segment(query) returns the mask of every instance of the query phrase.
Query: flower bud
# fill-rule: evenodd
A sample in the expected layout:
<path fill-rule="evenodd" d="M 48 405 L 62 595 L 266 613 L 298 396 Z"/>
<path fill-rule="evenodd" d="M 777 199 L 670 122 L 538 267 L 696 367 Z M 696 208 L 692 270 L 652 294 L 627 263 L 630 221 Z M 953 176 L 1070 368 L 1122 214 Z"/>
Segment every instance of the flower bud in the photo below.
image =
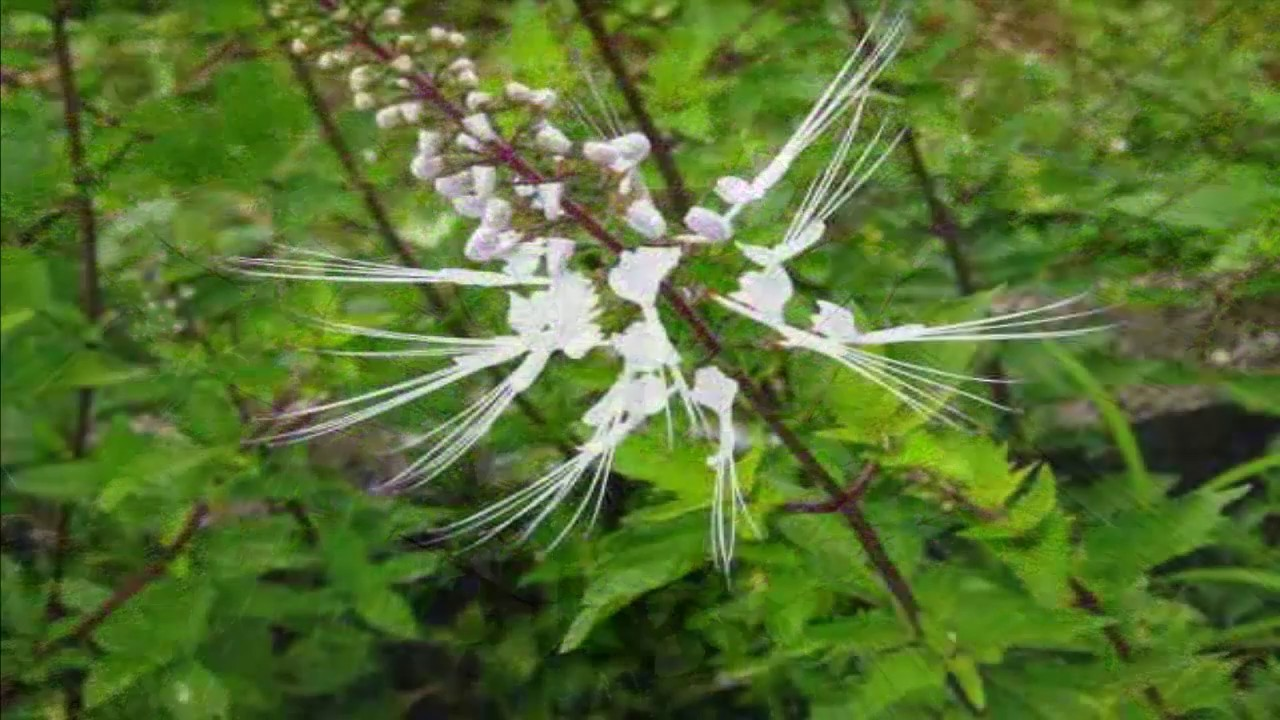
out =
<path fill-rule="evenodd" d="M 537 186 L 538 197 L 545 217 L 551 222 L 561 218 L 562 212 L 563 183 L 543 183 Z"/>
<path fill-rule="evenodd" d="M 721 215 L 703 207 L 693 207 L 685 214 L 684 221 L 685 226 L 699 235 L 713 242 L 723 242 L 731 238 L 733 233 L 731 223 Z"/>
<path fill-rule="evenodd" d="M 558 99 L 558 95 L 554 90 L 548 89 L 541 89 L 532 93 L 529 102 L 538 109 L 545 111 L 550 110 L 556 103 Z"/>
<path fill-rule="evenodd" d="M 447 42 L 455 48 L 461 48 L 466 44 L 467 40 L 466 36 L 459 32 L 453 32 L 448 35 Z"/>
<path fill-rule="evenodd" d="M 507 229 L 510 225 L 513 212 L 511 204 L 507 201 L 498 197 L 490 197 L 485 204 L 481 222 L 483 226 L 493 229 L 502 230 Z"/>
<path fill-rule="evenodd" d="M 413 62 L 411 57 L 406 54 L 401 54 L 394 59 L 391 63 L 391 67 L 398 72 L 403 73 L 408 73 L 412 71 L 413 67 Z"/>
<path fill-rule="evenodd" d="M 473 186 L 472 172 L 462 171 L 457 173 L 435 179 L 434 184 L 435 191 L 444 197 L 451 199 L 460 197 L 470 192 Z"/>
<path fill-rule="evenodd" d="M 727 203 L 734 205 L 744 204 L 757 201 L 761 196 L 749 182 L 737 177 L 727 176 L 719 179 L 716 184 L 716 194 Z"/>
<path fill-rule="evenodd" d="M 475 70 L 474 62 L 470 58 L 462 57 L 453 61 L 447 68 L 448 72 L 459 73 L 468 70 Z"/>
<path fill-rule="evenodd" d="M 479 154 L 484 152 L 485 148 L 484 144 L 479 141 L 467 133 L 463 132 L 458 134 L 455 139 L 455 144 L 462 149 L 466 151 Z"/>
<path fill-rule="evenodd" d="M 302 55 L 306 53 L 308 48 L 307 44 L 300 38 L 294 38 L 290 44 L 290 51 L 296 55 Z"/>
<path fill-rule="evenodd" d="M 402 123 L 404 118 L 399 105 L 391 105 L 380 109 L 375 115 L 375 122 L 378 127 L 382 129 L 389 129 L 397 126 Z"/>
<path fill-rule="evenodd" d="M 359 92 L 354 95 L 353 101 L 354 107 L 358 110 L 365 111 L 373 109 L 376 105 L 376 101 L 372 94 L 364 92 Z"/>
<path fill-rule="evenodd" d="M 483 217 L 486 199 L 475 195 L 465 195 L 453 199 L 452 204 L 456 212 L 460 215 L 468 218 L 479 219 Z"/>
<path fill-rule="evenodd" d="M 428 31 L 429 40 L 435 43 L 441 44 L 448 40 L 448 31 L 439 26 L 431 26 Z"/>
<path fill-rule="evenodd" d="M 393 6 L 385 9 L 379 16 L 379 22 L 386 26 L 395 26 L 399 25 L 403 18 L 403 12 L 401 8 Z"/>
<path fill-rule="evenodd" d="M 549 123 L 544 122 L 538 130 L 535 136 L 535 142 L 539 148 L 557 155 L 567 154 L 572 149 L 572 143 L 564 133 Z"/>
<path fill-rule="evenodd" d="M 651 149 L 650 141 L 643 133 L 633 132 L 616 138 L 610 143 L 618 155 L 609 168 L 615 172 L 625 172 L 639 164 L 647 157 Z"/>
<path fill-rule="evenodd" d="M 428 155 L 436 155 L 441 147 L 443 138 L 439 132 L 423 129 L 419 131 L 417 142 L 417 149 L 419 154 Z"/>
<path fill-rule="evenodd" d="M 589 141 L 583 144 L 583 155 L 589 161 L 597 165 L 604 167 L 610 167 L 617 160 L 619 155 L 617 150 L 609 142 L 595 141 Z"/>
<path fill-rule="evenodd" d="M 418 154 L 412 160 L 410 164 L 411 173 L 418 179 L 424 181 L 428 181 L 437 177 L 444 170 L 444 160 L 439 156 L 431 156 L 423 154 Z"/>
<path fill-rule="evenodd" d="M 533 91 L 522 83 L 513 81 L 508 83 L 505 88 L 505 92 L 507 96 L 512 102 L 525 103 L 532 101 Z"/>
<path fill-rule="evenodd" d="M 483 113 L 477 113 L 463 118 L 461 124 L 467 133 L 484 142 L 491 142 L 497 140 L 498 137 L 491 124 L 487 115 Z"/>
<path fill-rule="evenodd" d="M 464 248 L 464 254 L 468 259 L 478 262 L 483 262 L 499 258 L 506 254 L 519 243 L 521 235 L 517 232 L 499 232 L 482 226 L 473 231 Z"/>
<path fill-rule="evenodd" d="M 492 96 L 488 93 L 477 91 L 471 91 L 466 95 L 465 104 L 468 109 L 473 111 L 482 109 L 490 104 L 492 100 Z"/>
<path fill-rule="evenodd" d="M 410 124 L 417 124 L 422 117 L 425 110 L 424 104 L 420 101 L 407 101 L 399 105 L 400 111 L 405 121 Z"/>
<path fill-rule="evenodd" d="M 649 199 L 641 199 L 632 203 L 626 210 L 625 219 L 630 228 L 650 240 L 660 239 L 666 232 L 666 224 L 665 220 L 654 204 Z"/>
<path fill-rule="evenodd" d="M 475 194 L 481 197 L 487 197 L 492 195 L 496 186 L 497 174 L 496 170 L 493 166 L 483 165 L 476 165 L 471 167 L 472 186 Z"/>

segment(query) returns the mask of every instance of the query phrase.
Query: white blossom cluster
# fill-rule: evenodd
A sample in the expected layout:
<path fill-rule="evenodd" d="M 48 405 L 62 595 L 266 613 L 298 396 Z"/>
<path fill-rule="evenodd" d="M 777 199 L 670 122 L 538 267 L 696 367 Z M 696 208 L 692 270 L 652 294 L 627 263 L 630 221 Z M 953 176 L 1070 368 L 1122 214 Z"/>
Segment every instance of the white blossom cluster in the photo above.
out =
<path fill-rule="evenodd" d="M 290 22 L 298 36 L 290 48 L 324 68 L 344 68 L 356 108 L 373 112 L 377 125 L 388 131 L 415 131 L 417 144 L 408 171 L 473 223 L 464 251 L 471 268 L 414 269 L 296 249 L 285 257 L 236 259 L 243 272 L 267 277 L 373 283 L 438 283 L 509 288 L 508 334 L 487 338 L 429 336 L 346 326 L 342 330 L 403 345 L 401 349 L 357 354 L 385 357 L 440 358 L 443 368 L 388 387 L 298 411 L 296 416 L 327 417 L 275 439 L 302 440 L 345 429 L 492 368 L 513 367 L 502 381 L 454 417 L 404 444 L 422 455 L 386 484 L 396 488 L 415 486 L 437 476 L 470 450 L 558 355 L 574 361 L 592 352 L 612 353 L 621 363 L 616 381 L 582 417 L 587 439 L 572 456 L 511 496 L 444 529 L 447 534 L 477 534 L 482 542 L 518 523 L 526 536 L 571 498 L 572 515 L 555 542 L 581 519 L 599 513 L 616 449 L 654 416 L 665 415 L 670 436 L 672 399 L 678 402 L 694 435 L 716 439 L 716 448 L 708 459 L 714 483 L 711 544 L 718 565 L 729 568 L 739 515 L 749 518 L 734 464 L 733 407 L 739 384 L 715 366 L 698 368 L 689 379 L 657 306 L 683 256 L 700 245 L 729 243 L 745 210 L 765 197 L 815 141 L 841 126 L 827 167 L 811 184 L 782 238 L 774 246 L 736 245 L 750 265 L 731 294 L 714 296 L 716 303 L 781 338 L 782 345 L 823 355 L 884 388 L 910 407 L 951 424 L 968 418 L 947 401 L 952 396 L 993 403 L 954 385 L 974 378 L 902 361 L 863 348 L 888 344 L 1056 337 L 1094 330 L 1043 327 L 1084 313 L 1054 314 L 1070 300 L 1029 311 L 936 327 L 915 324 L 863 332 L 845 307 L 820 300 L 807 328 L 792 325 L 783 314 L 794 293 L 786 264 L 822 241 L 829 218 L 864 185 L 897 143 L 883 123 L 867 142 L 857 142 L 873 82 L 902 45 L 907 23 L 901 13 L 873 26 L 778 152 L 753 178 L 723 176 L 714 188 L 725 209 L 694 207 L 677 224 L 669 221 L 646 187 L 640 168 L 653 148 L 645 134 L 622 131 L 619 122 L 585 120 L 595 136 L 576 139 L 554 120 L 562 101 L 554 90 L 509 82 L 498 92 L 484 92 L 476 63 L 465 55 L 466 36 L 437 26 L 419 34 L 402 33 L 403 14 L 392 6 L 370 16 L 336 0 L 323 0 Z M 616 262 L 600 287 L 571 262 L 578 242 L 599 242 L 599 217 L 612 220 Z M 636 320 L 609 334 L 599 323 L 602 305 L 630 305 Z M 317 49 L 326 31 L 348 39 L 333 49 Z M 278 5 L 274 14 L 290 20 L 292 5 Z M 589 210 L 574 198 L 599 198 Z"/>

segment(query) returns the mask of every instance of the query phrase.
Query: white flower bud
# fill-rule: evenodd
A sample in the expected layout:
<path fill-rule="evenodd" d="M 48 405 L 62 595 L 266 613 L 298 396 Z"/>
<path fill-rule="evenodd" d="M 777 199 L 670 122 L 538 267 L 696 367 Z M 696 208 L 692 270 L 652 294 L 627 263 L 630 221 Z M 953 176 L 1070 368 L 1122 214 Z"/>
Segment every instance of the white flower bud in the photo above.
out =
<path fill-rule="evenodd" d="M 444 159 L 438 156 L 431 156 L 420 154 L 414 157 L 410 164 L 411 173 L 419 180 L 427 181 L 432 180 L 438 176 L 444 169 Z"/>
<path fill-rule="evenodd" d="M 353 57 L 352 52 L 346 48 L 331 52 L 335 67 L 343 67 L 349 64 Z"/>
<path fill-rule="evenodd" d="M 434 186 L 436 192 L 446 198 L 453 199 L 460 197 L 469 193 L 473 186 L 472 175 L 471 171 L 462 171 L 457 173 L 435 179 Z"/>
<path fill-rule="evenodd" d="M 371 110 L 375 107 L 376 101 L 372 94 L 364 92 L 357 92 L 353 99 L 353 103 L 356 109 L 363 111 Z"/>
<path fill-rule="evenodd" d="M 610 144 L 618 155 L 609 168 L 615 172 L 625 172 L 641 163 L 649 154 L 651 147 L 649 140 L 643 133 L 635 132 L 615 138 Z"/>
<path fill-rule="evenodd" d="M 274 18 L 282 18 L 286 16 L 288 12 L 287 6 L 282 2 L 275 2 L 270 5 L 269 14 Z"/>
<path fill-rule="evenodd" d="M 460 73 L 466 70 L 475 70 L 475 64 L 470 58 L 462 57 L 453 61 L 447 68 L 448 72 Z"/>
<path fill-rule="evenodd" d="M 485 198 L 493 194 L 496 187 L 497 174 L 496 170 L 493 166 L 485 165 L 476 165 L 471 167 L 472 186 L 476 195 Z"/>
<path fill-rule="evenodd" d="M 626 209 L 625 220 L 630 228 L 650 240 L 660 239 L 666 232 L 666 224 L 665 220 L 654 204 L 649 199 L 642 199 L 634 202 Z"/>
<path fill-rule="evenodd" d="M 399 88 L 405 90 L 411 90 L 413 87 L 413 83 L 408 77 L 402 77 L 394 79 L 394 84 Z"/>
<path fill-rule="evenodd" d="M 472 91 L 466 94 L 465 104 L 468 109 L 474 111 L 479 110 L 491 104 L 492 96 L 488 93 L 477 91 Z"/>
<path fill-rule="evenodd" d="M 323 52 L 318 58 L 316 64 L 318 69 L 325 70 L 331 70 L 335 65 L 336 63 L 333 52 Z"/>
<path fill-rule="evenodd" d="M 547 221 L 556 221 L 562 214 L 563 183 L 544 183 L 537 186 L 538 198 Z"/>
<path fill-rule="evenodd" d="M 461 48 L 466 44 L 467 40 L 466 36 L 459 32 L 453 32 L 448 35 L 448 43 L 455 48 Z"/>
<path fill-rule="evenodd" d="M 618 151 L 609 142 L 595 141 L 588 141 L 583 146 L 583 155 L 589 161 L 597 165 L 604 167 L 610 167 L 618 158 Z"/>
<path fill-rule="evenodd" d="M 354 92 L 360 92 L 366 90 L 373 82 L 375 78 L 375 71 L 373 67 L 366 65 L 362 65 L 352 69 L 348 76 L 350 89 Z"/>
<path fill-rule="evenodd" d="M 533 92 L 529 102 L 537 108 L 545 111 L 551 109 L 556 103 L 558 99 L 558 95 L 554 90 L 548 89 L 542 89 L 537 91 Z"/>
<path fill-rule="evenodd" d="M 693 207 L 685 214 L 684 221 L 685 226 L 699 235 L 714 242 L 723 242 L 731 238 L 733 233 L 732 227 L 729 221 L 721 215 L 703 207 Z"/>
<path fill-rule="evenodd" d="M 399 25 L 403 18 L 403 12 L 401 8 L 393 6 L 384 10 L 379 17 L 379 22 L 386 26 L 394 26 Z"/>
<path fill-rule="evenodd" d="M 406 122 L 410 124 L 417 124 L 422 117 L 425 110 L 424 104 L 420 101 L 410 101 L 399 104 L 399 107 L 402 115 Z"/>
<path fill-rule="evenodd" d="M 505 88 L 505 92 L 508 98 L 514 102 L 523 103 L 531 102 L 533 95 L 533 91 L 525 85 L 518 82 L 513 81 L 508 83 Z"/>
<path fill-rule="evenodd" d="M 518 182 L 513 184 L 514 193 L 519 197 L 524 198 L 528 198 L 533 196 L 537 192 L 534 186 L 532 186 L 526 183 Z"/>
<path fill-rule="evenodd" d="M 464 255 L 472 261 L 483 262 L 499 258 L 514 245 L 511 236 L 504 232 L 498 232 L 482 226 L 473 231 L 464 248 Z M 516 232 L 514 242 L 518 242 L 520 236 Z"/>
<path fill-rule="evenodd" d="M 484 198 L 474 195 L 466 195 L 452 199 L 452 203 L 455 210 L 459 215 L 469 218 L 479 219 L 483 217 L 486 201 Z"/>
<path fill-rule="evenodd" d="M 467 133 L 463 132 L 458 134 L 455 139 L 455 144 L 463 150 L 474 153 L 483 153 L 485 149 L 484 144 Z"/>
<path fill-rule="evenodd" d="M 716 192 L 721 199 L 732 205 L 744 204 L 757 201 L 762 196 L 756 190 L 751 183 L 741 178 L 729 176 L 719 178 L 716 184 Z"/>
<path fill-rule="evenodd" d="M 448 37 L 448 31 L 439 26 L 431 26 L 428 31 L 429 40 L 435 43 L 442 43 L 446 41 Z"/>
<path fill-rule="evenodd" d="M 511 204 L 507 201 L 498 197 L 490 197 L 485 204 L 482 220 L 482 225 L 488 228 L 499 230 L 506 230 L 510 225 L 513 212 Z"/>
<path fill-rule="evenodd" d="M 350 16 L 350 8 L 345 4 L 340 6 L 332 13 L 331 17 L 338 22 L 345 22 Z"/>
<path fill-rule="evenodd" d="M 479 85 L 479 80 L 477 74 L 472 70 L 465 70 L 457 74 L 456 79 L 457 83 L 465 87 L 474 88 Z"/>
<path fill-rule="evenodd" d="M 572 149 L 572 143 L 564 133 L 549 123 L 543 122 L 535 135 L 535 142 L 539 148 L 556 155 L 564 155 Z"/>
<path fill-rule="evenodd" d="M 401 54 L 394 59 L 391 63 L 391 67 L 398 72 L 403 73 L 409 73 L 413 68 L 413 62 L 411 57 L 406 54 Z"/>
<path fill-rule="evenodd" d="M 375 115 L 375 120 L 376 124 L 379 128 L 386 129 L 394 128 L 402 123 L 404 118 L 400 105 L 392 105 L 380 109 Z"/>
<path fill-rule="evenodd" d="M 483 113 L 476 113 L 463 118 L 461 122 L 463 127 L 467 133 L 482 141 L 491 142 L 498 139 L 497 135 L 492 126 L 487 115 Z"/>
<path fill-rule="evenodd" d="M 308 49 L 307 44 L 300 38 L 294 38 L 290 44 L 290 51 L 296 55 L 302 55 L 306 53 Z"/>
<path fill-rule="evenodd" d="M 443 138 L 439 132 L 423 129 L 418 132 L 417 149 L 419 154 L 428 155 L 437 155 L 442 144 Z"/>

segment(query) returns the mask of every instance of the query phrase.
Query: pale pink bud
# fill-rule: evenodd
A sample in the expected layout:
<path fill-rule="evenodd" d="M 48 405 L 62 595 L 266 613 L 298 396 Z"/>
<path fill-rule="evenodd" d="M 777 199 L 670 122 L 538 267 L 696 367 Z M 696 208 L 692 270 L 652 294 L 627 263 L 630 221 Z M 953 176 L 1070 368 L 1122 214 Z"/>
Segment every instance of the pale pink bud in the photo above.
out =
<path fill-rule="evenodd" d="M 716 192 L 721 199 L 732 205 L 743 204 L 759 200 L 760 196 L 750 182 L 738 177 L 728 176 L 719 179 L 716 184 Z"/>
<path fill-rule="evenodd" d="M 474 71 L 475 67 L 474 62 L 469 58 L 464 57 L 454 60 L 446 69 L 451 72 L 458 73 L 468 70 Z"/>
<path fill-rule="evenodd" d="M 558 155 L 568 154 L 572 147 L 572 143 L 562 131 L 549 123 L 543 123 L 535 135 L 535 142 L 542 150 Z"/>
<path fill-rule="evenodd" d="M 609 167 L 618 159 L 619 155 L 618 151 L 609 142 L 595 141 L 589 141 L 583 144 L 583 155 L 589 161 L 597 165 L 605 167 Z"/>
<path fill-rule="evenodd" d="M 525 103 L 531 101 L 533 95 L 533 91 L 522 83 L 513 81 L 508 83 L 505 88 L 505 92 L 508 98 L 514 102 Z"/>
<path fill-rule="evenodd" d="M 475 153 L 482 153 L 485 145 L 467 133 L 459 133 L 454 142 L 461 148 L 467 151 Z"/>
<path fill-rule="evenodd" d="M 450 199 L 457 198 L 469 193 L 474 185 L 471 171 L 462 171 L 457 173 L 435 179 L 434 184 L 435 190 L 441 195 Z"/>
<path fill-rule="evenodd" d="M 486 227 L 498 230 L 506 230 L 510 225 L 513 212 L 511 204 L 502 198 L 490 197 L 485 204 L 481 223 Z"/>
<path fill-rule="evenodd" d="M 455 210 L 458 214 L 468 218 L 479 219 L 483 216 L 486 202 L 485 198 L 474 195 L 466 195 L 452 199 L 452 204 Z"/>
<path fill-rule="evenodd" d="M 436 156 L 431 156 L 420 154 L 411 159 L 410 168 L 411 172 L 418 180 L 428 181 L 437 177 L 444 170 L 444 163 L 443 158 Z"/>
<path fill-rule="evenodd" d="M 467 94 L 465 100 L 465 104 L 468 109 L 474 111 L 481 109 L 491 104 L 492 96 L 488 93 L 477 91 L 472 91 Z"/>
<path fill-rule="evenodd" d="M 439 132 L 423 129 L 418 132 L 417 149 L 419 154 L 428 155 L 436 155 L 441 147 L 443 138 Z"/>
<path fill-rule="evenodd" d="M 625 220 L 630 228 L 650 240 L 655 240 L 662 237 L 666 231 L 666 222 L 662 215 L 651 201 L 647 199 L 642 199 L 634 202 L 626 209 Z"/>
<path fill-rule="evenodd" d="M 554 90 L 548 89 L 542 89 L 532 93 L 529 102 L 536 107 L 545 111 L 551 109 L 556 103 L 558 99 L 558 95 Z"/>
<path fill-rule="evenodd" d="M 493 166 L 483 165 L 476 165 L 471 168 L 472 182 L 472 186 L 476 195 L 486 198 L 492 194 L 496 186 L 497 172 Z"/>
<path fill-rule="evenodd" d="M 466 132 L 479 140 L 486 142 L 491 142 L 498 139 L 497 135 L 491 124 L 487 115 L 483 113 L 476 113 L 463 118 L 462 125 Z"/>
<path fill-rule="evenodd" d="M 731 238 L 733 233 L 731 223 L 723 216 L 713 211 L 703 207 L 693 207 L 685 214 L 684 221 L 685 226 L 699 235 L 714 242 L 723 242 Z"/>

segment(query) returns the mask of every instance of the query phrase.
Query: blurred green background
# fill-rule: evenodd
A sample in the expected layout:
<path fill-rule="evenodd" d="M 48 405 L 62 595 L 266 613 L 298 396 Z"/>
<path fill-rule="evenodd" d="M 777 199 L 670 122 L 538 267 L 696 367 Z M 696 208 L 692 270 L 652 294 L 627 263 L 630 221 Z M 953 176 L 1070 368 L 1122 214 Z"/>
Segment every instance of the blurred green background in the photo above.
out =
<path fill-rule="evenodd" d="M 666 447 L 659 428 L 624 447 L 603 523 L 552 552 L 500 542 L 464 555 L 414 542 L 423 529 L 537 477 L 616 368 L 603 358 L 557 367 L 529 395 L 547 423 L 510 412 L 478 450 L 424 494 L 394 499 L 365 491 L 406 460 L 391 451 L 397 437 L 463 408 L 471 389 L 428 400 L 347 434 L 275 449 L 243 442 L 280 426 L 271 416 L 304 399 L 343 395 L 404 379 L 416 366 L 313 354 L 350 341 L 307 322 L 311 316 L 421 332 L 463 321 L 481 333 L 502 330 L 503 297 L 470 291 L 449 296 L 449 313 L 429 311 L 415 288 L 251 282 L 226 272 L 220 259 L 281 243 L 394 261 L 371 200 L 423 266 L 458 265 L 469 228 L 407 174 L 413 135 L 377 132 L 369 114 L 353 111 L 342 73 L 312 77 L 347 149 L 338 152 L 252 0 L 100 0 L 73 4 L 68 25 L 97 243 L 103 314 L 86 319 L 80 289 L 84 240 L 54 49 L 54 2 L 3 1 L 1 172 L 3 601 L 0 624 L 6 718 L 642 718 L 1273 718 L 1280 712 L 1280 550 L 1280 4 L 1263 0 L 922 0 L 909 6 L 914 32 L 881 83 L 872 112 L 911 132 L 870 185 L 836 216 L 832 239 L 796 265 L 801 294 L 850 304 L 873 323 L 959 318 L 1087 291 L 1118 328 L 1077 342 L 953 349 L 924 358 L 944 369 L 995 369 L 1013 378 L 1014 417 L 984 416 L 990 435 L 927 428 L 870 384 L 766 347 L 746 324 L 709 311 L 737 361 L 772 388 L 784 415 L 839 477 L 875 460 L 883 470 L 861 502 L 922 609 L 913 629 L 836 515 L 787 512 L 783 503 L 820 499 L 755 419 L 741 416 L 753 446 L 739 462 L 766 537 L 743 537 L 731 584 L 712 569 L 706 549 L 707 445 Z M 873 3 L 775 0 L 628 0 L 599 4 L 603 22 L 696 199 L 706 199 L 717 176 L 748 173 L 781 144 L 854 44 Z M 445 24 L 465 32 L 487 88 L 514 77 L 588 102 L 587 73 L 612 93 L 614 81 L 573 1 L 407 2 L 404 32 Z M 744 227 L 742 240 L 776 239 L 805 180 L 823 167 L 820 148 Z M 686 269 L 699 282 L 724 291 L 741 262 L 714 250 Z M 94 421 L 80 448 L 82 398 Z"/>

